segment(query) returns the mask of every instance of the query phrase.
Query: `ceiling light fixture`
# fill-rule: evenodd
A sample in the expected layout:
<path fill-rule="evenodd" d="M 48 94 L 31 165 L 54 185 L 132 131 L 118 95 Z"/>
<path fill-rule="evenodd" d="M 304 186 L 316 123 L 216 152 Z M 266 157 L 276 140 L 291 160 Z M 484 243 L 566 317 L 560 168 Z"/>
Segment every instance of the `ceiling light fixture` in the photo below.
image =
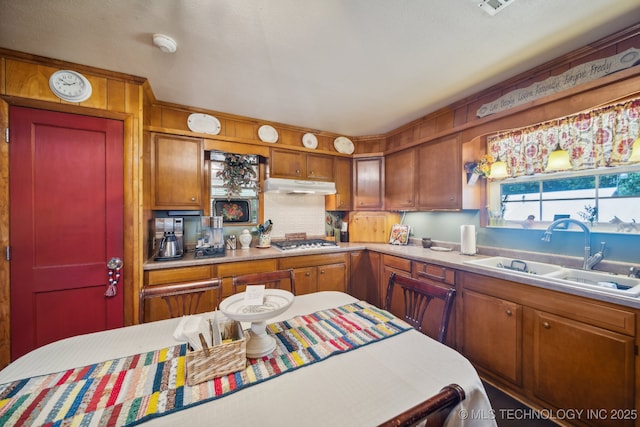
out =
<path fill-rule="evenodd" d="M 565 170 L 572 169 L 569 153 L 561 148 L 558 143 L 556 147 L 550 154 L 545 169 L 546 172 L 555 171 L 561 171 Z"/>
<path fill-rule="evenodd" d="M 487 13 L 493 16 L 514 2 L 516 0 L 483 0 L 477 5 Z"/>
<path fill-rule="evenodd" d="M 640 137 L 638 137 L 634 142 L 632 146 L 632 149 L 631 154 L 628 160 L 630 162 L 640 162 Z"/>
<path fill-rule="evenodd" d="M 153 41 L 154 45 L 158 47 L 162 52 L 167 53 L 172 53 L 176 52 L 177 48 L 177 44 L 174 39 L 168 36 L 161 34 L 153 34 Z"/>

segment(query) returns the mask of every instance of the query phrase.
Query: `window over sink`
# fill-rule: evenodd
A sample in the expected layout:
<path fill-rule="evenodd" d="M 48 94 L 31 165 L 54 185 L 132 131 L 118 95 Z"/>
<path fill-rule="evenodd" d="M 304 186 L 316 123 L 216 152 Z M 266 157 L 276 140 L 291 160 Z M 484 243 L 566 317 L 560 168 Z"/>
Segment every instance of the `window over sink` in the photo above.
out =
<path fill-rule="evenodd" d="M 582 221 L 592 227 L 594 231 L 609 233 L 640 233 L 640 165 L 601 168 L 582 171 L 562 172 L 551 174 L 529 176 L 488 182 L 488 210 L 490 227 L 523 228 L 546 228 L 553 220 L 570 217 Z"/>

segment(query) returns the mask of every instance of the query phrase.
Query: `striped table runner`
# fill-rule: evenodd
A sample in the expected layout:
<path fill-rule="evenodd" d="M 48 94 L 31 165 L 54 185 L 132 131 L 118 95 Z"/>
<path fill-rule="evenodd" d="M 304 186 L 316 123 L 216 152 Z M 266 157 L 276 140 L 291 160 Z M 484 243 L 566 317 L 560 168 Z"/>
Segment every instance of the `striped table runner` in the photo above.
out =
<path fill-rule="evenodd" d="M 0 426 L 26 425 L 33 426 L 100 426 L 111 425 L 116 426 L 135 425 L 150 419 L 187 408 L 193 405 L 220 398 L 228 394 L 322 360 L 398 334 L 412 328 L 391 314 L 365 302 L 359 302 L 296 317 L 282 322 L 270 323 L 266 331 L 277 339 L 277 346 L 273 353 L 260 359 L 249 359 L 245 370 L 190 387 L 185 383 L 186 351 L 185 344 L 99 363 L 62 372 L 20 380 L 0 385 Z"/>

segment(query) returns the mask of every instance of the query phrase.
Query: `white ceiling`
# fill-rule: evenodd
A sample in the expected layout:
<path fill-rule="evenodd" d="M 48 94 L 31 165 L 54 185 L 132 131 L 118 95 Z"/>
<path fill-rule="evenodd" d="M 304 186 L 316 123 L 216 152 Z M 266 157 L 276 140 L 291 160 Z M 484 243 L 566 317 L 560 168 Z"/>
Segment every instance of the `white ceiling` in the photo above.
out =
<path fill-rule="evenodd" d="M 479 0 L 0 0 L 0 47 L 145 77 L 159 100 L 352 136 L 381 134 L 552 59 L 640 22 L 640 0 L 518 0 L 493 17 L 478 8 Z M 178 42 L 178 52 L 167 55 L 152 45 L 153 33 L 167 34 Z"/>

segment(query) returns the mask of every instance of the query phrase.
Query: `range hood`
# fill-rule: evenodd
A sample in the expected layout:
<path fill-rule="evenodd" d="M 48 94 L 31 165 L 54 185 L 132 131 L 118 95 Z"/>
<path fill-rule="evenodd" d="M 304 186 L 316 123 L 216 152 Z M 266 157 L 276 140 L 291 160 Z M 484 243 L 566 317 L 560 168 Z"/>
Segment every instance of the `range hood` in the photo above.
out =
<path fill-rule="evenodd" d="M 334 182 L 314 181 L 299 180 L 276 178 L 269 178 L 264 181 L 263 192 L 272 192 L 292 194 L 312 194 L 327 195 L 336 193 L 336 187 Z"/>

